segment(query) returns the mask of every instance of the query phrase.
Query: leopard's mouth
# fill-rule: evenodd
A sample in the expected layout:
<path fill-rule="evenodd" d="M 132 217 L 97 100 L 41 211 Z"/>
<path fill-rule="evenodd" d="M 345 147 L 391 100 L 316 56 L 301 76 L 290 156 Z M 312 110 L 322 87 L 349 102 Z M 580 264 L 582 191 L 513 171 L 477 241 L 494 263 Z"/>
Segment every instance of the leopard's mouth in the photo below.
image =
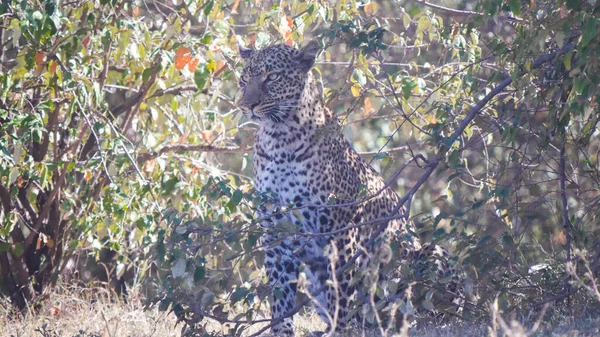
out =
<path fill-rule="evenodd" d="M 252 120 L 257 121 L 271 121 L 277 123 L 283 122 L 283 118 L 280 115 L 279 107 L 275 105 L 265 105 L 263 104 L 259 106 L 256 106 L 251 109 L 248 107 L 242 107 L 242 113 L 247 116 Z"/>

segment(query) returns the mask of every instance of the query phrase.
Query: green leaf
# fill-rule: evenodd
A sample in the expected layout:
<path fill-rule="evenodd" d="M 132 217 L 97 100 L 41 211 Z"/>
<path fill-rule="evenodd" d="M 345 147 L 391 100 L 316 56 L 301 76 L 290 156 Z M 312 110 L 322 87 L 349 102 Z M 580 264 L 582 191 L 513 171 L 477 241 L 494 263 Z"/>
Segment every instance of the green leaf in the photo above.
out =
<path fill-rule="evenodd" d="M 570 71 L 571 69 L 572 52 L 568 52 L 564 57 L 563 62 L 565 66 L 566 70 Z"/>
<path fill-rule="evenodd" d="M 145 68 L 142 74 L 142 81 L 145 82 L 149 79 L 153 72 L 151 68 Z"/>
<path fill-rule="evenodd" d="M 175 278 L 180 277 L 184 275 L 186 270 L 186 259 L 184 258 L 179 258 L 175 263 L 172 268 L 172 276 Z"/>
<path fill-rule="evenodd" d="M 16 255 L 14 256 L 20 257 L 24 252 L 24 247 L 22 243 L 15 243 L 13 249 L 13 253 Z"/>
<path fill-rule="evenodd" d="M 198 90 L 202 90 L 205 86 L 210 76 L 210 73 L 207 68 L 205 64 L 204 66 L 198 66 L 198 67 L 195 72 L 194 77 L 194 81 L 196 85 Z"/>
<path fill-rule="evenodd" d="M 208 16 L 211 12 L 213 8 L 214 4 L 214 0 L 209 0 L 204 6 L 204 10 L 202 11 L 205 13 L 203 14 Z"/>
<path fill-rule="evenodd" d="M 460 151 L 456 150 L 452 152 L 448 158 L 448 161 L 451 166 L 452 167 L 456 167 L 457 163 L 458 164 L 460 153 Z"/>
<path fill-rule="evenodd" d="M 510 0 L 509 3 L 509 7 L 512 12 L 517 16 L 520 16 L 521 14 L 521 0 Z"/>
<path fill-rule="evenodd" d="M 202 266 L 197 266 L 194 273 L 194 282 L 197 283 L 205 278 L 205 268 Z"/>
<path fill-rule="evenodd" d="M 232 304 L 233 304 L 239 301 L 245 297 L 249 292 L 249 290 L 248 289 L 244 287 L 240 287 L 235 290 L 231 297 Z"/>
<path fill-rule="evenodd" d="M 235 190 L 231 198 L 231 201 L 234 206 L 238 206 L 241 201 L 243 197 L 243 192 L 242 194 L 241 190 Z"/>
<path fill-rule="evenodd" d="M 592 16 L 590 16 L 585 24 L 583 28 L 583 32 L 581 42 L 581 46 L 584 47 L 588 45 L 597 35 L 597 31 L 596 28 L 597 24 L 596 22 L 596 18 Z"/>
<path fill-rule="evenodd" d="M 408 29 L 411 23 L 411 18 L 409 14 L 408 13 L 404 13 L 403 18 L 403 24 L 405 29 Z"/>
<path fill-rule="evenodd" d="M 433 311 L 435 308 L 433 304 L 430 300 L 424 300 L 421 304 L 423 308 L 429 311 Z"/>

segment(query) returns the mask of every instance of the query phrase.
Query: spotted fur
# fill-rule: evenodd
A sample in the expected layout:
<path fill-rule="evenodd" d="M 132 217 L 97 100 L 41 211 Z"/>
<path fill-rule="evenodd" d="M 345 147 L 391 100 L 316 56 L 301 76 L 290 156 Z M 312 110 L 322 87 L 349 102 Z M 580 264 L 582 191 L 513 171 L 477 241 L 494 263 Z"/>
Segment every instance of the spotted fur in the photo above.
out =
<path fill-rule="evenodd" d="M 260 50 L 241 49 L 240 54 L 246 62 L 239 84 L 243 92 L 239 105 L 243 112 L 259 123 L 254 149 L 254 170 L 256 190 L 272 202 L 273 207 L 264 207 L 261 216 L 268 218 L 263 225 L 267 230 L 260 242 L 265 246 L 265 263 L 270 285 L 273 289 L 272 319 L 284 316 L 295 304 L 299 272 L 304 272 L 310 284 L 308 290 L 314 297 L 314 307 L 321 317 L 332 327 L 343 329 L 350 319 L 350 302 L 354 299 L 356 285 L 352 283 L 354 272 L 350 271 L 337 280 L 337 284 L 318 294 L 315 291 L 332 279 L 333 269 L 340 267 L 360 249 L 366 249 L 378 256 L 378 263 L 392 257 L 382 249 L 390 240 L 406 234 L 411 225 L 402 220 L 389 221 L 386 229 L 374 246 L 380 248 L 364 247 L 378 225 L 370 225 L 347 229 L 352 225 L 388 217 L 399 201 L 398 195 L 384 183 L 380 175 L 353 150 L 340 132 L 340 125 L 330 109 L 326 107 L 310 71 L 318 51 L 318 45 L 313 41 L 300 50 L 286 45 L 276 45 Z M 293 336 L 292 318 L 288 317 L 272 328 L 274 333 L 281 336 Z M 419 242 L 402 240 L 406 258 L 417 258 L 421 249 Z M 283 213 L 277 211 L 282 207 L 291 205 L 297 210 Z M 366 196 L 372 196 L 362 203 L 352 203 Z M 337 230 L 342 230 L 334 235 L 322 234 Z M 429 254 L 441 253 L 429 248 Z M 369 261 L 364 258 L 360 261 L 363 265 Z"/>

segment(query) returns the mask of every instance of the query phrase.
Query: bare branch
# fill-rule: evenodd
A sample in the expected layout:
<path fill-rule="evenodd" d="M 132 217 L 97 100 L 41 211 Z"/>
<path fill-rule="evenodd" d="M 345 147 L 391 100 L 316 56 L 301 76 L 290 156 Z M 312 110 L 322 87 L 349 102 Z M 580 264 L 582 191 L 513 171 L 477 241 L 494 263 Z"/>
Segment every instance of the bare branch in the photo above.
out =
<path fill-rule="evenodd" d="M 224 153 L 244 153 L 253 151 L 248 147 L 241 147 L 227 146 L 221 147 L 210 145 L 190 145 L 181 144 L 177 145 L 172 145 L 166 146 L 157 151 L 139 155 L 138 160 L 138 164 L 142 163 L 160 156 L 166 153 L 175 152 L 201 152 Z"/>
<path fill-rule="evenodd" d="M 178 86 L 165 89 L 160 89 L 155 92 L 147 98 L 152 98 L 164 95 L 173 94 L 171 95 L 176 95 L 189 91 L 194 92 L 198 90 L 198 88 L 194 85 L 189 85 L 185 86 Z"/>
<path fill-rule="evenodd" d="M 435 4 L 430 3 L 423 0 L 414 0 L 412 1 L 434 9 L 440 11 L 447 13 L 451 15 L 460 16 L 485 16 L 485 14 L 483 13 L 473 11 L 463 10 L 454 9 Z M 498 18 L 511 21 L 523 22 L 523 19 L 512 16 L 499 15 Z"/>
<path fill-rule="evenodd" d="M 12 209 L 11 195 L 8 189 L 4 187 L 4 186 L 0 184 L 0 200 L 1 200 L 5 216 L 9 216 L 8 215 Z"/>
<path fill-rule="evenodd" d="M 560 195 L 562 203 L 563 219 L 563 225 L 565 233 L 566 241 L 565 246 L 567 254 L 567 265 L 571 264 L 571 237 L 570 228 L 573 226 L 569 218 L 568 207 L 565 184 L 566 180 L 565 166 L 566 134 L 560 152 L 559 170 L 560 182 Z M 570 277 L 566 277 L 563 289 L 563 294 L 570 294 Z M 569 298 L 571 295 L 565 295 Z"/>

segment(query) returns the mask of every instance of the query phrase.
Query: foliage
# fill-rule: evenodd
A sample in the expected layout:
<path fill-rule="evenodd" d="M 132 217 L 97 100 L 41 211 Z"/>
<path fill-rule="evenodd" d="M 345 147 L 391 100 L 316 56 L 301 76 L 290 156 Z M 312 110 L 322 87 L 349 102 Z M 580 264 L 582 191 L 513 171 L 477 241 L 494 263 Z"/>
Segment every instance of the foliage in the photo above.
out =
<path fill-rule="evenodd" d="M 589 277 L 571 277 L 567 272 L 597 274 L 600 263 L 598 137 L 598 5 L 593 1 L 448 1 L 442 6 L 420 1 L 305 1 L 215 0 L 170 2 L 114 0 L 67 2 L 13 0 L 1 3 L 0 197 L 0 291 L 21 308 L 61 278 L 68 279 L 75 260 L 85 254 L 98 258 L 110 251 L 108 278 L 147 283 L 149 294 L 201 331 L 204 316 L 225 323 L 235 335 L 263 317 L 269 295 L 256 241 L 260 236 L 256 208 L 267 197 L 255 194 L 252 186 L 249 147 L 255 127 L 235 111 L 236 82 L 241 66 L 237 54 L 238 43 L 260 48 L 276 42 L 300 45 L 315 37 L 324 49 L 314 73 L 321 80 L 329 106 L 338 113 L 353 144 L 387 178 L 408 159 L 421 157 L 392 184 L 401 195 L 408 192 L 427 167 L 436 169 L 411 200 L 412 215 L 422 238 L 450 247 L 465 273 L 464 291 L 476 300 L 463 316 L 488 314 L 488 306 L 497 297 L 500 308 L 508 311 L 542 306 L 542 298 L 566 299 L 584 307 L 593 303 Z M 426 290 L 414 298 L 415 306 L 428 309 L 431 296 Z M 510 77 L 511 85 L 499 93 L 491 91 Z M 491 92 L 493 100 L 481 108 L 476 105 Z M 463 125 L 464 129 L 456 140 L 450 136 Z M 576 257 L 571 253 L 575 247 L 583 252 Z M 403 275 L 414 280 L 409 269 Z"/>

